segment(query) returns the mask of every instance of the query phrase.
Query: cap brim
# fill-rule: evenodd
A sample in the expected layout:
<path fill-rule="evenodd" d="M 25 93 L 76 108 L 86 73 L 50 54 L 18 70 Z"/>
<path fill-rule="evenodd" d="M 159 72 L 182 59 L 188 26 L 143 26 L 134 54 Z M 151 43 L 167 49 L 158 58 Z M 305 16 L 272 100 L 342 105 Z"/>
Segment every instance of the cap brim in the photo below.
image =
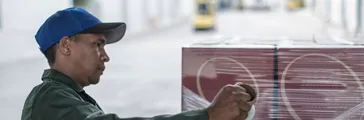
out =
<path fill-rule="evenodd" d="M 119 41 L 124 37 L 126 30 L 126 24 L 121 22 L 118 22 L 114 23 L 100 23 L 93 26 L 89 28 L 82 32 L 83 33 L 104 33 L 106 38 L 106 44 L 110 44 L 115 43 Z"/>

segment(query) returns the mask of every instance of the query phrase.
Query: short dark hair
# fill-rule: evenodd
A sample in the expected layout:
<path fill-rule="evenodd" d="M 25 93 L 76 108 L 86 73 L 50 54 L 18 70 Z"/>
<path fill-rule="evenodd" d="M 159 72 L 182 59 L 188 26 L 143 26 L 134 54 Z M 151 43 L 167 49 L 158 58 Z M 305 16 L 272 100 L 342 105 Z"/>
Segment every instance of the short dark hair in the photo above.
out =
<path fill-rule="evenodd" d="M 53 66 L 55 62 L 56 56 L 56 45 L 51 46 L 47 51 L 46 49 L 45 56 L 48 62 L 49 66 Z"/>
<path fill-rule="evenodd" d="M 48 62 L 49 66 L 53 67 L 52 66 L 54 65 L 56 57 L 56 50 L 58 42 L 57 44 L 56 42 L 56 44 L 52 46 L 47 50 L 46 49 L 45 56 Z M 79 34 L 75 34 L 77 35 L 70 36 L 70 40 L 77 41 L 76 36 Z"/>

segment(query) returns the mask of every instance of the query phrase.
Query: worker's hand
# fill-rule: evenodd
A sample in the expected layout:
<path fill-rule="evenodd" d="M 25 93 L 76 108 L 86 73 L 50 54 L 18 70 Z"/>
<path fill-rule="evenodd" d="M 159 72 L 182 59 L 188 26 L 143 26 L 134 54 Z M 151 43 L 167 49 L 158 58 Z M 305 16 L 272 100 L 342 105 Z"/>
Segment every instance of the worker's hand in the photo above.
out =
<path fill-rule="evenodd" d="M 208 108 L 209 120 L 235 120 L 236 118 L 245 119 L 247 116 L 247 114 L 251 108 L 252 104 L 254 104 L 255 98 L 256 95 L 250 95 L 245 88 L 244 84 L 240 83 L 238 83 L 234 85 L 227 85 L 222 88 L 217 94 L 211 104 Z M 249 91 L 251 87 L 249 86 Z"/>
<path fill-rule="evenodd" d="M 246 106 L 250 106 L 251 109 L 251 106 L 255 104 L 256 100 L 256 92 L 253 87 L 250 86 L 246 84 L 240 83 L 238 83 L 236 84 L 244 88 L 249 95 L 251 96 L 251 100 L 247 101 L 248 102 L 243 102 L 243 104 L 249 104 Z M 240 115 L 234 118 L 233 120 L 244 120 L 248 117 L 248 113 L 250 110 L 250 109 L 247 111 L 243 109 L 241 109 L 241 111 Z"/>

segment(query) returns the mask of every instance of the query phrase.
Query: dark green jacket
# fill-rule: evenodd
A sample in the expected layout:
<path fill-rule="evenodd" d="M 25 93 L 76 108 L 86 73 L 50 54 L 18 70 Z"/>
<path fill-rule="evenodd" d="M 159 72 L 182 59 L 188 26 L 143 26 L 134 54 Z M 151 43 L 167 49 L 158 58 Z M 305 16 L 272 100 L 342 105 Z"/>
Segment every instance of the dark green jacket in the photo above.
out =
<path fill-rule="evenodd" d="M 26 100 L 23 108 L 21 120 L 26 120 L 208 120 L 208 114 L 206 109 L 196 110 L 183 112 L 175 115 L 163 115 L 147 118 L 138 117 L 132 118 L 120 118 L 115 114 L 108 114 L 104 113 L 100 107 L 93 98 L 92 98 L 77 84 L 71 79 L 65 75 L 52 69 L 49 69 L 44 71 L 42 78 L 43 82 L 39 85 L 33 88 Z"/>

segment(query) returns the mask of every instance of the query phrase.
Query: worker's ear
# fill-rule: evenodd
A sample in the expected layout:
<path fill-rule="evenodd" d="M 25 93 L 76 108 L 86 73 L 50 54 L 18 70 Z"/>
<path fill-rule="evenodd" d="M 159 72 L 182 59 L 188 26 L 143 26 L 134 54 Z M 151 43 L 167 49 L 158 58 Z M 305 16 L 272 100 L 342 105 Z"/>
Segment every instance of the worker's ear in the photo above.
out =
<path fill-rule="evenodd" d="M 62 38 L 59 43 L 59 49 L 60 53 L 64 55 L 69 56 L 71 52 L 70 48 L 71 40 L 68 36 L 66 36 Z"/>

